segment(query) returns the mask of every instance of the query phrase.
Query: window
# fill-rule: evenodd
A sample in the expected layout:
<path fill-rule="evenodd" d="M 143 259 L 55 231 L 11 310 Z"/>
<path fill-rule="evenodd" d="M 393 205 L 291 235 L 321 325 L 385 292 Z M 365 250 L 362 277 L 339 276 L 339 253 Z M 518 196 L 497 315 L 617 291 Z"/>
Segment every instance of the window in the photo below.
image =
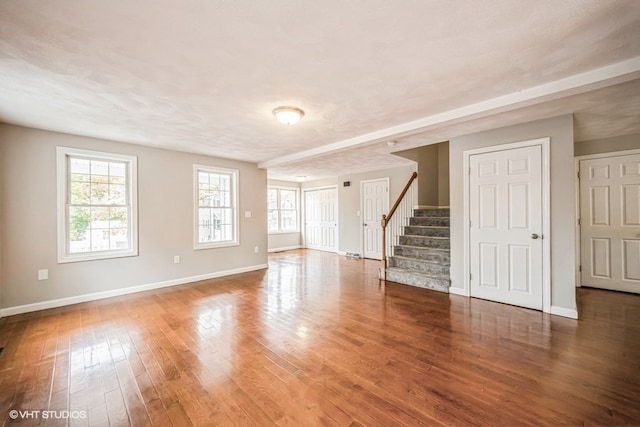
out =
<path fill-rule="evenodd" d="M 202 249 L 225 246 L 238 245 L 237 218 L 237 193 L 238 171 L 234 170 L 215 168 L 206 166 L 194 165 L 195 204 L 195 249 Z"/>
<path fill-rule="evenodd" d="M 291 188 L 269 187 L 267 194 L 268 226 L 269 233 L 288 232 L 294 232 L 299 231 L 298 224 L 298 190 Z"/>
<path fill-rule="evenodd" d="M 68 148 L 57 147 L 58 195 L 58 263 L 130 256 L 138 255 L 137 240 L 137 203 L 136 191 L 137 157 Z"/>

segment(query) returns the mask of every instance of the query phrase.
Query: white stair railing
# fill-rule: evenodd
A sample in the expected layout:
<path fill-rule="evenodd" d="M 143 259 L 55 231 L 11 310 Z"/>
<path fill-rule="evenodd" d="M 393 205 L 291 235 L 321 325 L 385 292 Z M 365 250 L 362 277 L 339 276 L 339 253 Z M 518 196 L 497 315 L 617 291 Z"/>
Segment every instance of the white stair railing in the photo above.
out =
<path fill-rule="evenodd" d="M 403 234 L 404 228 L 409 223 L 409 219 L 413 214 L 413 210 L 417 201 L 417 172 L 414 172 L 408 181 L 400 195 L 387 215 L 383 215 L 381 221 L 382 229 L 382 254 L 381 267 L 379 273 L 379 278 L 384 280 L 386 277 L 387 257 L 393 256 L 393 248 L 399 244 L 399 237 Z"/>

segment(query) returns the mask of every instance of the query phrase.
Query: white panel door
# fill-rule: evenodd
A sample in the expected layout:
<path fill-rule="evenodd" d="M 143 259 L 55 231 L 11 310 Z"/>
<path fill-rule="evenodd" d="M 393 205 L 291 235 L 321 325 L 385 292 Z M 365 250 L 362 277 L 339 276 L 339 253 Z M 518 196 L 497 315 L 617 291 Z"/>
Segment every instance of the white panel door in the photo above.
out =
<path fill-rule="evenodd" d="M 382 230 L 381 221 L 382 215 L 388 213 L 389 200 L 388 193 L 388 179 L 381 179 L 379 180 L 365 181 L 362 185 L 363 200 L 362 213 L 364 236 L 364 245 L 363 256 L 366 258 L 381 260 L 382 256 Z"/>
<path fill-rule="evenodd" d="M 580 178 L 581 258 L 581 282 L 583 286 L 588 286 L 621 291 L 640 293 L 640 154 L 584 160 L 579 162 Z"/>
<path fill-rule="evenodd" d="M 543 306 L 543 253 L 542 232 L 543 228 L 542 197 L 542 147 L 539 145 L 472 155 L 470 159 L 469 191 L 470 197 L 470 296 L 541 310 Z"/>
<path fill-rule="evenodd" d="M 328 189 L 310 190 L 305 191 L 305 246 L 310 249 L 315 249 L 334 252 L 337 251 L 337 188 L 326 188 Z"/>

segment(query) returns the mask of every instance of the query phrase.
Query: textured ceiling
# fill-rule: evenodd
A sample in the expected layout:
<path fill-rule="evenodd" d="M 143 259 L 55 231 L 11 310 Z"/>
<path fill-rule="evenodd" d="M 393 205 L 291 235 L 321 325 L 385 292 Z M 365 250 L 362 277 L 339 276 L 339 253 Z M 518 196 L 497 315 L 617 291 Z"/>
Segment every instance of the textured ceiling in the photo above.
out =
<path fill-rule="evenodd" d="M 430 117 L 542 85 L 552 89 L 557 81 L 640 57 L 640 1 L 586 0 L 483 0 L 431 1 L 369 0 L 365 3 L 334 0 L 308 1 L 137 0 L 131 1 L 20 0 L 0 2 L 0 121 L 33 127 L 267 164 L 271 177 L 290 179 L 299 174 L 313 178 L 401 165 L 407 161 L 392 156 L 377 131 Z M 630 61 L 628 77 L 604 73 L 590 84 L 523 103 L 515 102 L 498 109 L 406 132 L 384 134 L 399 141 L 396 151 L 466 133 L 569 112 L 576 114 L 576 139 L 591 139 L 640 131 L 639 85 L 632 80 L 640 77 L 638 64 Z M 285 103 L 299 106 L 307 113 L 298 125 L 286 128 L 275 121 L 270 110 Z M 346 148 L 339 143 L 356 138 L 357 142 Z M 281 160 L 297 153 L 288 163 Z"/>

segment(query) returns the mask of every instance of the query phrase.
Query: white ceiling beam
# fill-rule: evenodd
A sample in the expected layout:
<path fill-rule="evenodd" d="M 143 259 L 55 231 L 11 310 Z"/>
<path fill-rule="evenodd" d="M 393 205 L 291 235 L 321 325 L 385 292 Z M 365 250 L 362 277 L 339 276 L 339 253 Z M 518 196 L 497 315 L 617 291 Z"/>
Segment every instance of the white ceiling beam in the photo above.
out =
<path fill-rule="evenodd" d="M 440 113 L 405 123 L 307 150 L 259 163 L 258 166 L 265 169 L 290 163 L 297 162 L 331 153 L 395 138 L 411 135 L 429 130 L 491 115 L 521 108 L 626 82 L 640 78 L 640 57 L 635 57 L 628 60 L 606 66 L 526 89 Z"/>

